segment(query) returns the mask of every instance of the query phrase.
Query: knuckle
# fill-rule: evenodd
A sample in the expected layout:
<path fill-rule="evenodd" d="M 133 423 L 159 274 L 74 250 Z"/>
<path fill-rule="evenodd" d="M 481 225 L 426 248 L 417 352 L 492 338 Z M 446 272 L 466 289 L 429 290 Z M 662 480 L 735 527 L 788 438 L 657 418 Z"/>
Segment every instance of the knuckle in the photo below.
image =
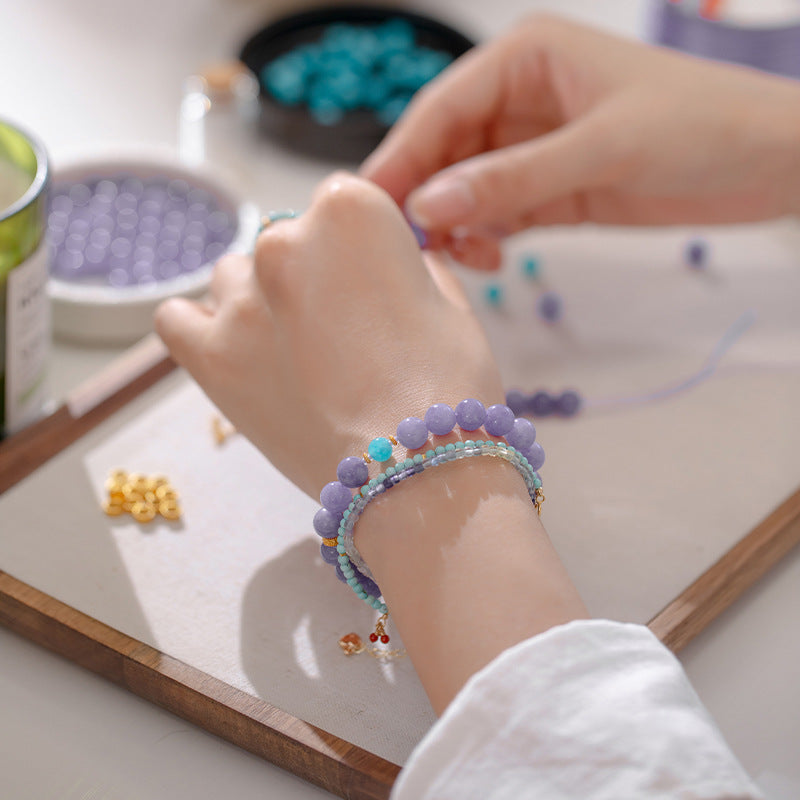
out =
<path fill-rule="evenodd" d="M 279 223 L 263 232 L 258 238 L 255 251 L 255 273 L 258 283 L 272 302 L 286 296 L 290 287 L 291 264 L 297 257 L 297 246 L 292 233 L 292 227 L 294 223 L 286 221 Z"/>

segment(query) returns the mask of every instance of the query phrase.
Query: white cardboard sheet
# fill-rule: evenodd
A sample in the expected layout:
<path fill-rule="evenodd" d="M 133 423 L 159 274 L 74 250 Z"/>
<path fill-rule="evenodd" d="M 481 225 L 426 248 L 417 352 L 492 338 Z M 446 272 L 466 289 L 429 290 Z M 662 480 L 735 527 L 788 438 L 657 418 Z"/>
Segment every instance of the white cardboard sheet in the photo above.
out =
<path fill-rule="evenodd" d="M 508 388 L 561 390 L 572 386 L 589 398 L 642 395 L 690 376 L 705 360 L 724 331 L 748 308 L 757 312 L 757 321 L 727 355 L 716 375 L 698 387 L 658 403 L 632 404 L 613 411 L 591 410 L 572 420 L 546 419 L 536 424 L 549 459 L 542 471 L 547 499 L 542 513 L 545 524 L 591 610 L 597 615 L 645 623 L 800 484 L 800 233 L 783 224 L 709 232 L 713 263 L 696 275 L 679 262 L 687 231 L 553 231 L 513 244 L 501 280 L 507 299 L 500 310 L 481 305 L 485 277 L 463 276 L 500 359 Z M 375 616 L 323 565 L 310 521 L 317 505 L 291 485 L 240 436 L 217 447 L 209 430 L 214 408 L 187 377 L 177 373 L 0 498 L 0 568 L 92 616 L 230 684 L 400 765 L 435 718 L 408 659 L 384 665 L 368 657 L 344 658 L 337 647 L 338 637 L 351 630 L 367 633 Z M 114 468 L 167 474 L 183 497 L 184 517 L 180 523 L 159 522 L 143 528 L 129 518 L 107 518 L 99 508 L 106 476 Z M 565 300 L 563 322 L 545 325 L 531 310 L 544 287 L 560 292 Z M 523 251 L 540 255 L 544 274 L 538 283 L 521 278 L 517 260 Z"/>

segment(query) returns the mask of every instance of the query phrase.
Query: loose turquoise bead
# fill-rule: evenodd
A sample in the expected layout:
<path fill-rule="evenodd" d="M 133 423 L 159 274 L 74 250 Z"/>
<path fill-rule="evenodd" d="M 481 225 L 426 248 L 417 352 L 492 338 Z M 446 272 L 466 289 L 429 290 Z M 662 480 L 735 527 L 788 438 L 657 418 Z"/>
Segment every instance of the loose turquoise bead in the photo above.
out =
<path fill-rule="evenodd" d="M 371 441 L 368 447 L 368 455 L 374 460 L 379 463 L 387 461 L 392 456 L 392 443 L 385 437 L 377 437 Z"/>

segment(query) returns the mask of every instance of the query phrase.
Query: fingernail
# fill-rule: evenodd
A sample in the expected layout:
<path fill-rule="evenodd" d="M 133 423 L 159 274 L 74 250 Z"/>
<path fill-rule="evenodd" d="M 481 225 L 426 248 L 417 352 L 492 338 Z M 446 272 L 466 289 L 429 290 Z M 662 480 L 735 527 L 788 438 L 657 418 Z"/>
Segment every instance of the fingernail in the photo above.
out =
<path fill-rule="evenodd" d="M 461 220 L 476 208 L 476 200 L 469 182 L 459 178 L 443 178 L 424 185 L 410 195 L 407 202 L 407 210 L 413 221 L 423 228 L 442 227 Z"/>

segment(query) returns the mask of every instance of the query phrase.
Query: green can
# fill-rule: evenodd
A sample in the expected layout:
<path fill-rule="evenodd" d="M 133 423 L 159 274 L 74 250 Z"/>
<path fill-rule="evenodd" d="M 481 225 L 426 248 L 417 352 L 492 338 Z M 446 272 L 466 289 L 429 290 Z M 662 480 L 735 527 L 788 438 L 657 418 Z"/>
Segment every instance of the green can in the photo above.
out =
<path fill-rule="evenodd" d="M 51 338 L 50 311 L 47 289 L 49 274 L 49 254 L 45 239 L 49 170 L 46 152 L 38 141 L 9 122 L 0 119 L 0 437 L 14 433 L 34 421 L 41 415 L 46 395 L 45 379 Z"/>

